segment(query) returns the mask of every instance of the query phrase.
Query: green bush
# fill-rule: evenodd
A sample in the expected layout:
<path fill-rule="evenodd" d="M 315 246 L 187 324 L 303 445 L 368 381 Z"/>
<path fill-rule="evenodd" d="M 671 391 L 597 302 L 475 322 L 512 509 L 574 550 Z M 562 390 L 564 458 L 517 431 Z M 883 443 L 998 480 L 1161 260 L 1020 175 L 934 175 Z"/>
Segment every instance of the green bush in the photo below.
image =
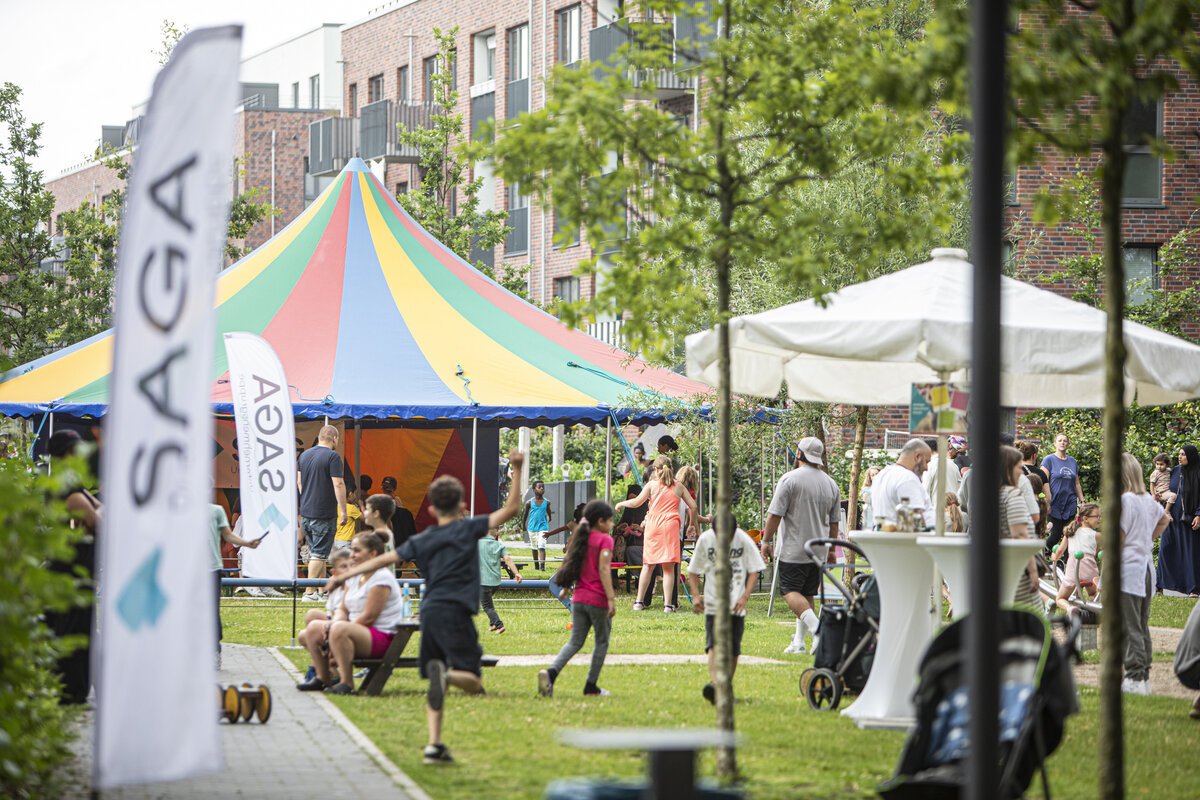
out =
<path fill-rule="evenodd" d="M 55 796 L 57 770 L 69 756 L 70 732 L 66 710 L 58 704 L 59 682 L 52 670 L 56 658 L 81 642 L 58 641 L 40 620 L 45 610 L 64 610 L 74 605 L 91 601 L 91 597 L 79 589 L 77 578 L 49 571 L 44 565 L 50 560 L 71 561 L 74 543 L 81 534 L 67 527 L 65 509 L 60 501 L 50 501 L 73 475 L 68 470 L 56 470 L 54 477 L 37 474 L 26 459 L 0 459 L 0 557 L 0 732 L 0 796 L 18 798 Z"/>

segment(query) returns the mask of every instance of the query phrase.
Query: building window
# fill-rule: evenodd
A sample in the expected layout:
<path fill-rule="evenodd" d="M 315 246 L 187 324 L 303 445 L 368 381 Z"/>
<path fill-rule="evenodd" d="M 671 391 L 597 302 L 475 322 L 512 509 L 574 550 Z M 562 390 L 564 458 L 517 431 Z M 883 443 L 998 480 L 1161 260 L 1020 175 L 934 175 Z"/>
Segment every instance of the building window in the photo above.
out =
<path fill-rule="evenodd" d="M 1152 153 L 1150 143 L 1161 136 L 1161 102 L 1148 102 L 1134 96 L 1131 100 L 1125 123 L 1124 137 L 1127 160 L 1123 179 L 1122 196 L 1124 205 L 1158 205 L 1161 201 L 1161 181 L 1162 163 L 1160 158 Z"/>
<path fill-rule="evenodd" d="M 409 103 L 411 100 L 411 92 L 409 67 L 406 65 L 396 69 L 397 101 L 400 103 Z"/>
<path fill-rule="evenodd" d="M 369 77 L 368 84 L 368 102 L 373 103 L 383 99 L 384 83 L 382 74 Z"/>
<path fill-rule="evenodd" d="M 395 195 L 398 198 L 408 193 L 408 186 L 409 186 L 407 181 L 403 181 L 396 184 Z"/>
<path fill-rule="evenodd" d="M 349 86 L 348 99 L 348 116 L 353 117 L 357 116 L 357 84 L 352 84 Z"/>
<path fill-rule="evenodd" d="M 292 85 L 292 108 L 300 108 L 300 83 L 295 81 Z"/>
<path fill-rule="evenodd" d="M 1158 272 L 1158 248 L 1153 245 L 1125 245 L 1123 249 L 1123 262 L 1126 290 L 1126 305 L 1130 307 L 1140 305 L 1151 298 L 1151 292 L 1160 288 L 1160 278 Z"/>
<path fill-rule="evenodd" d="M 508 31 L 508 78 L 509 82 L 525 79 L 529 77 L 529 53 L 528 24 L 515 27 Z"/>
<path fill-rule="evenodd" d="M 320 79 L 319 75 L 309 77 L 310 104 L 309 108 L 322 108 L 320 93 Z"/>
<path fill-rule="evenodd" d="M 437 55 L 428 57 L 423 60 L 423 78 L 424 98 L 425 102 L 430 103 L 434 102 L 434 92 L 433 79 L 437 71 Z"/>
<path fill-rule="evenodd" d="M 474 35 L 472 39 L 474 60 L 472 85 L 482 84 L 495 79 L 495 66 L 496 38 L 494 28 Z"/>
<path fill-rule="evenodd" d="M 581 57 L 581 6 L 577 4 L 560 10 L 556 12 L 557 57 L 558 63 L 569 64 L 579 61 Z"/>
<path fill-rule="evenodd" d="M 456 91 L 457 83 L 457 50 L 451 50 L 448 55 L 449 79 L 449 84 L 448 88 L 450 92 Z"/>
<path fill-rule="evenodd" d="M 564 302 L 577 302 L 580 298 L 580 281 L 578 277 L 574 276 L 554 278 L 554 296 Z"/>
<path fill-rule="evenodd" d="M 555 210 L 555 234 L 554 239 L 556 246 L 560 249 L 577 245 L 580 243 L 580 224 L 567 218 L 561 213 Z"/>

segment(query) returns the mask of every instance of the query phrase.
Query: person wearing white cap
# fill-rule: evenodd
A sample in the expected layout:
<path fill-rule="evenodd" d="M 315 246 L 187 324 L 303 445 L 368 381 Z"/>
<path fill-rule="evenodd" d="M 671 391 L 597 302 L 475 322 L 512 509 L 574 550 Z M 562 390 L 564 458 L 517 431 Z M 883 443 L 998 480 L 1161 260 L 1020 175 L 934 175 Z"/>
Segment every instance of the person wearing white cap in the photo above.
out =
<path fill-rule="evenodd" d="M 797 448 L 797 468 L 785 474 L 780 480 L 772 497 L 760 548 L 763 558 L 771 557 L 776 530 L 780 532 L 778 577 L 781 595 L 797 618 L 795 632 L 785 653 L 805 653 L 804 634 L 806 626 L 813 635 L 811 651 L 816 652 L 819 622 L 813 609 L 813 602 L 821 582 L 820 567 L 808 558 L 803 549 L 804 543 L 812 539 L 837 537 L 840 514 L 840 490 L 835 482 L 821 469 L 824 465 L 824 444 L 815 437 L 805 437 L 799 441 Z M 814 552 L 818 558 L 826 558 L 827 547 L 816 547 Z"/>

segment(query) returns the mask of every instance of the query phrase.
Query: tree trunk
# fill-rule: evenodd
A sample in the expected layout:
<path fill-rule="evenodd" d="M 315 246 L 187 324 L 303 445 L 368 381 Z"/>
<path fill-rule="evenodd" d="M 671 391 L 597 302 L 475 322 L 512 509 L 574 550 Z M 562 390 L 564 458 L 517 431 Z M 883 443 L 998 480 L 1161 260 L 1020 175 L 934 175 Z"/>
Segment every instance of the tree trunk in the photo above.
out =
<path fill-rule="evenodd" d="M 713 579 L 718 587 L 714 612 L 714 657 L 716 668 L 716 721 L 718 729 L 735 731 L 732 678 L 732 629 L 728 588 L 732 574 L 729 551 L 734 531 L 728 523 L 731 506 L 731 439 L 732 411 L 730 377 L 729 306 L 732 253 L 730 244 L 735 199 L 725 129 L 730 109 L 728 81 L 724 72 L 715 82 L 713 97 L 716 108 L 713 117 L 716 168 L 718 172 L 719 216 L 718 233 L 714 248 L 714 264 L 717 281 L 719 352 L 718 475 L 715 515 L 716 549 Z M 737 775 L 736 747 L 718 748 L 717 757 L 717 775 L 721 780 L 732 781 Z M 724 2 L 722 10 L 723 19 L 722 36 L 727 42 L 731 25 L 730 2 Z"/>
<path fill-rule="evenodd" d="M 854 453 L 851 468 L 847 513 L 847 528 L 849 532 L 862 528 L 858 519 L 858 501 L 866 427 L 869 416 L 869 406 L 857 406 L 855 416 L 855 430 Z M 854 552 L 846 551 L 850 561 L 854 562 Z M 873 521 L 864 521 L 869 524 Z"/>
<path fill-rule="evenodd" d="M 1123 101 L 1112 98 L 1105 127 L 1101 171 L 1101 204 L 1107 321 L 1106 346 L 1105 405 L 1103 419 L 1103 462 L 1101 504 L 1104 560 L 1102 582 L 1105 600 L 1101 614 L 1103 650 L 1101 656 L 1099 738 L 1098 747 L 1100 753 L 1099 796 L 1103 800 L 1119 800 L 1124 797 L 1124 768 L 1122 702 L 1120 687 L 1125 639 L 1119 603 L 1121 589 L 1120 526 L 1122 485 L 1121 460 L 1125 425 L 1124 372 L 1126 353 L 1123 337 L 1123 316 L 1125 308 L 1125 290 L 1121 238 L 1121 191 L 1126 158 L 1123 147 L 1122 132 L 1126 109 Z"/>

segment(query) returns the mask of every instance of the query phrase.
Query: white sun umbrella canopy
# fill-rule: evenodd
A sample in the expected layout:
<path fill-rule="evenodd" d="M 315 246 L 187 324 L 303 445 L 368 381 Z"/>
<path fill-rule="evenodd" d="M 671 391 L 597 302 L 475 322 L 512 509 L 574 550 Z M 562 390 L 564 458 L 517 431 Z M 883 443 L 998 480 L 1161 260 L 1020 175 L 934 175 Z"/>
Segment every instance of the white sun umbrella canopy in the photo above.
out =
<path fill-rule="evenodd" d="M 773 397 L 785 379 L 790 397 L 797 400 L 874 405 L 908 405 L 913 383 L 947 380 L 968 385 L 971 359 L 972 269 L 962 249 L 936 249 L 931 261 L 826 295 L 824 306 L 809 300 L 730 320 L 731 392 Z M 1002 279 L 1001 405 L 1037 407 L 1103 407 L 1105 312 L 1008 277 Z M 1126 320 L 1123 333 L 1128 352 L 1125 374 L 1127 404 L 1135 398 L 1143 405 L 1169 404 L 1200 396 L 1200 346 Z M 718 335 L 715 328 L 686 337 L 687 376 L 716 387 L 718 380 Z"/>

